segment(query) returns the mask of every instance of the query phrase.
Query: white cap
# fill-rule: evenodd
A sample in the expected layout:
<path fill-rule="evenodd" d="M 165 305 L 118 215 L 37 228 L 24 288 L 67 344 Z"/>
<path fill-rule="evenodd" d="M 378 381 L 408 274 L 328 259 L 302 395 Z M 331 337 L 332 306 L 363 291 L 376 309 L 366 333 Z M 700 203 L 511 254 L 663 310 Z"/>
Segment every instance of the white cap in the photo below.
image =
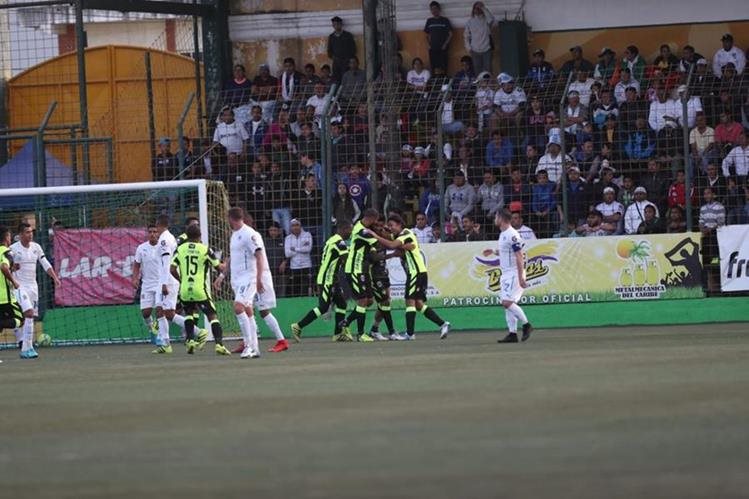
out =
<path fill-rule="evenodd" d="M 615 190 L 611 187 L 606 187 L 605 189 L 604 187 L 603 194 L 611 193 L 614 194 L 615 192 Z"/>
<path fill-rule="evenodd" d="M 643 187 L 642 186 L 638 186 L 634 191 L 635 194 L 640 193 L 647 194 L 647 190 Z"/>
<path fill-rule="evenodd" d="M 478 83 L 483 80 L 487 80 L 491 78 L 491 73 L 488 71 L 481 71 L 483 72 L 479 73 L 474 83 Z"/>
<path fill-rule="evenodd" d="M 514 82 L 514 78 L 508 74 L 503 72 L 498 75 L 497 79 L 500 84 L 511 83 L 509 82 Z"/>
<path fill-rule="evenodd" d="M 423 155 L 425 155 L 425 148 L 420 146 L 419 146 L 415 148 L 414 149 L 414 154 Z"/>
<path fill-rule="evenodd" d="M 402 151 L 405 152 L 413 152 L 413 150 L 414 150 L 412 146 L 408 144 L 404 144 L 402 147 Z"/>
<path fill-rule="evenodd" d="M 708 63 L 706 59 L 705 58 L 701 58 L 696 61 L 697 66 L 698 65 L 707 65 Z"/>

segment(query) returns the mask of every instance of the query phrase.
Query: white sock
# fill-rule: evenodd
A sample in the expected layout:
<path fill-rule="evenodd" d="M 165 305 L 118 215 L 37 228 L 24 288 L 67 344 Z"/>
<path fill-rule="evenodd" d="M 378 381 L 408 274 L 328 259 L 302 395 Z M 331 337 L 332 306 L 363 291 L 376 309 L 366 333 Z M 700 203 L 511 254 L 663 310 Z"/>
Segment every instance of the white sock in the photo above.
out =
<path fill-rule="evenodd" d="M 33 349 L 34 318 L 25 318 L 22 328 L 22 351 Z"/>
<path fill-rule="evenodd" d="M 236 314 L 236 318 L 240 327 L 240 329 L 245 347 L 251 346 L 251 339 L 250 330 L 251 326 L 249 318 L 245 312 L 240 313 L 242 314 Z"/>
<path fill-rule="evenodd" d="M 259 353 L 258 329 L 254 314 L 252 317 L 248 317 L 250 325 L 250 335 L 251 345 L 254 350 Z"/>
<path fill-rule="evenodd" d="M 264 320 L 267 325 L 271 330 L 275 336 L 277 341 L 280 341 L 285 339 L 278 322 L 272 313 L 268 313 L 264 318 Z"/>
<path fill-rule="evenodd" d="M 165 316 L 158 319 L 158 332 L 157 337 L 159 344 L 165 346 L 169 344 L 169 322 Z"/>
<path fill-rule="evenodd" d="M 185 325 L 185 317 L 178 314 L 175 314 L 172 320 L 172 322 L 179 326 L 180 328 L 184 329 Z M 198 326 L 196 323 L 195 327 L 198 328 Z"/>
<path fill-rule="evenodd" d="M 505 312 L 507 325 L 510 333 L 516 333 L 517 331 L 517 319 L 513 313 L 508 309 L 506 309 Z"/>
<path fill-rule="evenodd" d="M 16 342 L 17 343 L 22 341 L 23 339 L 23 332 L 22 328 L 15 328 L 14 331 Z"/>
<path fill-rule="evenodd" d="M 506 309 L 511 312 L 517 319 L 521 325 L 528 323 L 528 320 L 523 310 L 515 303 Z"/>

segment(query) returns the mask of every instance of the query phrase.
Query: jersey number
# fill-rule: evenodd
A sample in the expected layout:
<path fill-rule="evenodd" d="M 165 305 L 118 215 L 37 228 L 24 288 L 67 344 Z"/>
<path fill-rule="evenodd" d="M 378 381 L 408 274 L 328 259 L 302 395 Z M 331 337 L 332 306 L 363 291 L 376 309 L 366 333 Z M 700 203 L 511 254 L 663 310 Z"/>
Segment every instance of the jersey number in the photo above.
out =
<path fill-rule="evenodd" d="M 188 276 L 193 276 L 197 275 L 198 271 L 198 255 L 190 255 L 186 257 L 187 265 L 187 270 Z"/>

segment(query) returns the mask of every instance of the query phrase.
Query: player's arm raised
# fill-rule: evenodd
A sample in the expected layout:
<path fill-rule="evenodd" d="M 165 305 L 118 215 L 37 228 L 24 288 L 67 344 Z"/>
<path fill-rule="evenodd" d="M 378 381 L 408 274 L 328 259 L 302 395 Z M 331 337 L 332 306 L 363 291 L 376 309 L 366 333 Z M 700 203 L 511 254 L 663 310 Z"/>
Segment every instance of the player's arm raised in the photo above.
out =
<path fill-rule="evenodd" d="M 375 238 L 384 246 L 389 249 L 397 250 L 398 249 L 404 249 L 406 250 L 413 249 L 413 245 L 409 243 L 403 243 L 403 241 L 396 239 L 392 240 L 384 238 L 375 232 L 371 230 L 366 230 L 363 234 L 369 235 Z M 409 248 L 408 246 L 412 246 Z"/>

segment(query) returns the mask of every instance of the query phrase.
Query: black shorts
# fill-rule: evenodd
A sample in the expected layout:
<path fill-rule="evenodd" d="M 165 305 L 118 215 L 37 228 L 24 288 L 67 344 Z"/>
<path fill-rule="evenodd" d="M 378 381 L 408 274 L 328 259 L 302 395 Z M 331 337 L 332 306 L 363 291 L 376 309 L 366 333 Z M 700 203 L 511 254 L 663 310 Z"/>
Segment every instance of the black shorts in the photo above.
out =
<path fill-rule="evenodd" d="M 360 274 L 353 274 L 349 276 L 349 284 L 351 288 L 353 298 L 356 300 L 368 299 L 373 297 L 373 293 L 371 279 L 369 273 L 368 272 Z"/>
<path fill-rule="evenodd" d="M 417 300 L 426 301 L 427 298 L 428 280 L 426 273 L 418 273 L 420 274 L 406 276 L 405 290 L 404 298 L 407 300 Z"/>
<path fill-rule="evenodd" d="M 346 300 L 341 286 L 337 283 L 326 284 L 321 287 L 318 299 L 318 308 L 327 310 L 333 303 L 338 309 L 346 309 Z"/>
<path fill-rule="evenodd" d="M 8 320 L 9 319 L 15 321 L 16 327 L 20 327 L 24 320 L 23 313 L 20 306 L 17 302 L 14 301 L 9 303 L 4 304 L 0 304 L 0 318 L 4 320 Z"/>
<path fill-rule="evenodd" d="M 381 302 L 389 297 L 387 292 L 391 286 L 389 276 L 376 275 L 372 277 L 372 288 L 374 297 L 377 302 Z"/>
<path fill-rule="evenodd" d="M 191 315 L 198 311 L 202 311 L 206 315 L 212 314 L 214 315 L 218 313 L 213 302 L 209 299 L 210 300 L 198 301 L 182 301 L 182 305 L 184 309 L 185 315 Z"/>

